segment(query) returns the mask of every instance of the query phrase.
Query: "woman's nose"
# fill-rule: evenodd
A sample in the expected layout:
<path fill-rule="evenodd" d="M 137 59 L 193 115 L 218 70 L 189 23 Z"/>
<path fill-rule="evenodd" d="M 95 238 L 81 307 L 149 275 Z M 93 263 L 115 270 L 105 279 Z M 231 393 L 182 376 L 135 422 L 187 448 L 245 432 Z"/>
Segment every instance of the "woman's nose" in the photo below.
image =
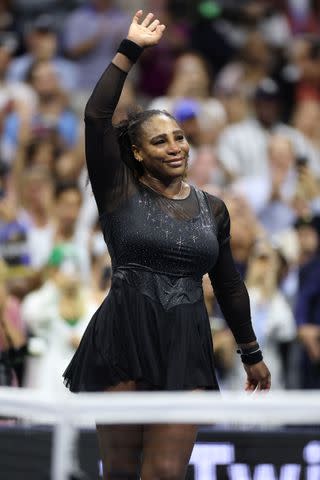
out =
<path fill-rule="evenodd" d="M 181 150 L 180 145 L 178 143 L 174 142 L 173 142 L 168 145 L 168 153 L 172 154 L 176 154 L 180 152 Z"/>

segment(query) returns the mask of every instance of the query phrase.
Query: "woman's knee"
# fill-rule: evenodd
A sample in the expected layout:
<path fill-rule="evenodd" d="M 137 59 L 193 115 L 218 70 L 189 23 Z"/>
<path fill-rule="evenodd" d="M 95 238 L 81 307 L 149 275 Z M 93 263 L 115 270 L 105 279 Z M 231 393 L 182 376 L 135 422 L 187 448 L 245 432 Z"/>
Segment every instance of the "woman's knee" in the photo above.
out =
<path fill-rule="evenodd" d="M 104 474 L 104 479 L 111 480 L 125 479 L 128 480 L 138 480 L 140 476 L 142 440 L 142 427 L 134 425 L 97 425 L 97 428 L 100 452 L 102 459 Z"/>
<path fill-rule="evenodd" d="M 184 462 L 181 461 L 177 458 L 163 458 L 160 457 L 155 459 L 148 465 L 143 465 L 142 472 L 142 480 L 182 480 L 185 478 L 187 467 Z"/>

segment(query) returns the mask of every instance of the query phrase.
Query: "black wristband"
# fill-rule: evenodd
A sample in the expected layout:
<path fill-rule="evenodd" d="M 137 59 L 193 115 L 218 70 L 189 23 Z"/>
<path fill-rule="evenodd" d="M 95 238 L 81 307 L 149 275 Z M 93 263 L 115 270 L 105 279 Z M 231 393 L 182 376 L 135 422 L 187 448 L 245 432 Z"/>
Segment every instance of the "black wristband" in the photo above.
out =
<path fill-rule="evenodd" d="M 258 350 L 260 350 L 260 347 L 257 341 L 255 344 L 250 346 L 251 347 L 239 347 L 237 351 L 237 353 L 244 355 L 255 353 Z"/>
<path fill-rule="evenodd" d="M 145 49 L 134 42 L 128 39 L 123 39 L 117 51 L 117 52 L 122 54 L 126 56 L 132 63 L 136 63 L 136 62 L 144 50 Z"/>
<path fill-rule="evenodd" d="M 240 356 L 243 363 L 249 365 L 253 365 L 263 360 L 263 357 L 262 352 L 260 349 L 255 352 L 250 354 L 241 354 Z"/>

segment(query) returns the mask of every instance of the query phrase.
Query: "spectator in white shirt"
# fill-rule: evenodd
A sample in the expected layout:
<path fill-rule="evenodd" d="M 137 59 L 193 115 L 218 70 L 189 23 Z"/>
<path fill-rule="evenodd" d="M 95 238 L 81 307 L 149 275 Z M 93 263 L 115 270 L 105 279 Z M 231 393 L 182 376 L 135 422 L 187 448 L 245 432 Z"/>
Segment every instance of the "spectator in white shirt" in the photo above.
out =
<path fill-rule="evenodd" d="M 267 145 L 271 134 L 278 133 L 288 138 L 292 143 L 296 155 L 309 156 L 310 146 L 304 136 L 297 130 L 285 124 L 280 121 L 280 90 L 276 83 L 270 78 L 264 78 L 258 86 L 255 92 L 253 105 L 254 111 L 252 116 L 238 123 L 228 127 L 223 131 L 220 137 L 218 147 L 218 154 L 219 160 L 224 168 L 228 179 L 232 180 L 249 175 L 264 175 L 268 172 L 267 149 Z"/>
<path fill-rule="evenodd" d="M 24 380 L 24 386 L 56 394 L 65 394 L 61 375 L 79 344 L 88 322 L 98 306 L 91 289 L 86 286 L 81 279 L 81 260 L 78 255 L 78 251 L 73 245 L 61 244 L 55 246 L 50 255 L 47 265 L 47 279 L 41 288 L 27 295 L 22 303 L 22 317 L 29 329 L 31 336 L 28 343 L 28 350 L 29 356 L 26 363 L 26 370 Z"/>
<path fill-rule="evenodd" d="M 76 183 L 66 183 L 57 185 L 54 200 L 53 216 L 51 220 L 41 227 L 34 224 L 31 226 L 28 237 L 29 243 L 29 251 L 31 258 L 31 264 L 38 269 L 45 265 L 52 249 L 54 245 L 62 243 L 72 244 L 78 255 L 80 260 L 80 272 L 84 281 L 88 281 L 90 269 L 89 246 L 89 231 L 79 227 L 78 222 L 78 217 L 82 202 L 82 194 Z M 34 205 L 40 201 L 39 195 L 42 191 L 39 187 L 39 194 L 34 193 L 32 201 Z M 33 177 L 32 182 L 36 181 Z"/>
<path fill-rule="evenodd" d="M 289 139 L 281 135 L 274 135 L 270 137 L 267 150 L 268 158 L 267 169 L 264 175 L 252 175 L 241 178 L 232 184 L 232 189 L 245 196 L 264 227 L 271 235 L 280 233 L 293 225 L 297 215 L 319 211 L 320 203 L 320 190 L 316 178 L 306 162 L 305 156 L 296 158 L 293 146 Z"/>

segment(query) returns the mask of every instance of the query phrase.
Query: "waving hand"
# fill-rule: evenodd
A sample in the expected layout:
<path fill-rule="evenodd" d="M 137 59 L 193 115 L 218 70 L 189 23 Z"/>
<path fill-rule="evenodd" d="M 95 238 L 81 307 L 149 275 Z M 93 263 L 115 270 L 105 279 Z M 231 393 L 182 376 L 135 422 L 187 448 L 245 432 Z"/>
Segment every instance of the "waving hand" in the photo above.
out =
<path fill-rule="evenodd" d="M 143 11 L 139 9 L 134 16 L 131 24 L 129 29 L 127 38 L 134 42 L 142 47 L 146 47 L 153 46 L 158 44 L 166 27 L 157 19 L 154 19 L 154 15 L 152 13 L 148 13 L 143 20 Z"/>

